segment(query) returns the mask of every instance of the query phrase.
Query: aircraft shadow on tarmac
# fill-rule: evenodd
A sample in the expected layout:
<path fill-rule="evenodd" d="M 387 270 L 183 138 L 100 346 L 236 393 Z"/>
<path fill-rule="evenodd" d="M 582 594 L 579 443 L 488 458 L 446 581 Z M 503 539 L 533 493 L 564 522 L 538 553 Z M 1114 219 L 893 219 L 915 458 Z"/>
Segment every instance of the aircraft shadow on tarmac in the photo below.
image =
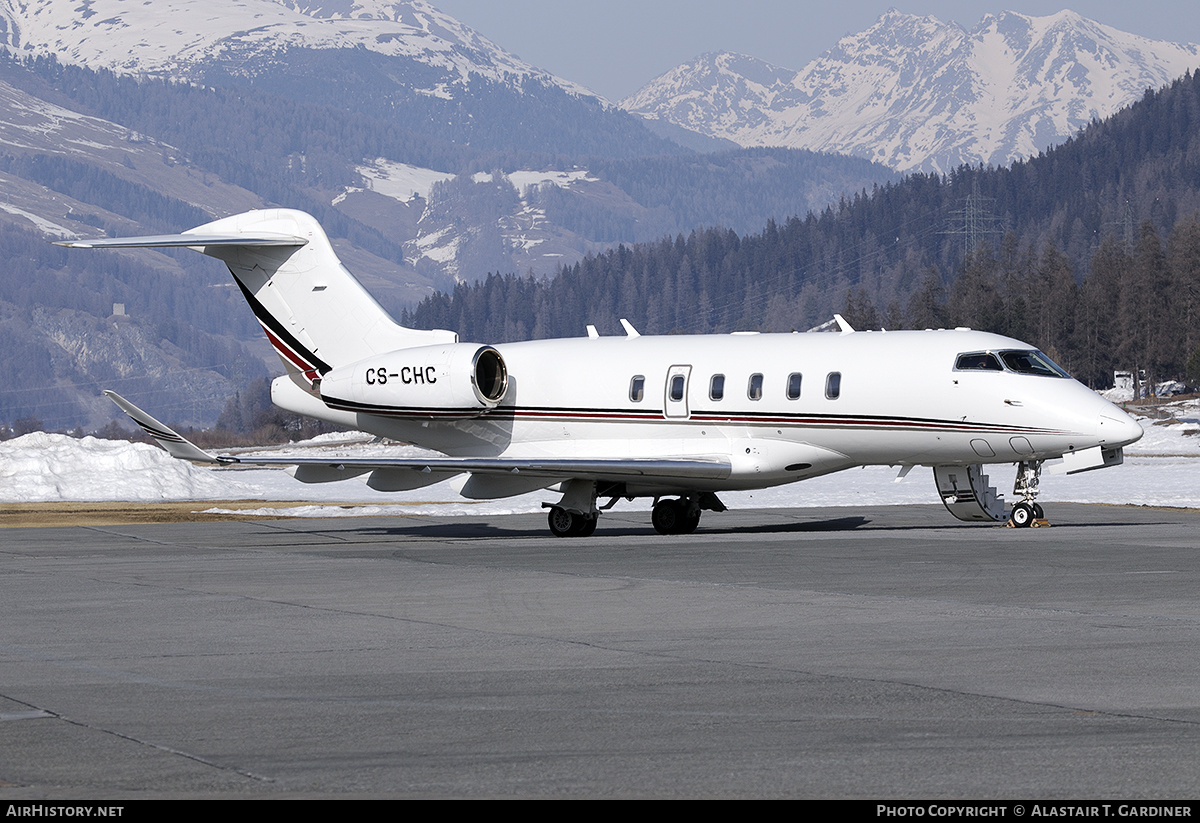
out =
<path fill-rule="evenodd" d="M 707 535 L 733 535 L 841 532 L 863 529 L 899 532 L 926 530 L 940 531 L 953 530 L 968 534 L 974 530 L 1004 528 L 1000 523 L 965 524 L 956 522 L 927 522 L 922 516 L 919 523 L 901 516 L 895 522 L 861 515 L 845 515 L 828 518 L 749 523 L 743 522 L 723 526 L 719 516 L 710 518 L 692 535 L 676 535 L 671 537 L 702 538 Z M 415 517 L 401 525 L 374 526 L 368 525 L 316 529 L 327 534 L 345 533 L 368 537 L 388 537 L 416 539 L 549 539 L 538 518 L 502 516 L 489 521 L 446 519 L 430 522 Z M 602 520 L 593 539 L 655 535 L 652 526 L 619 516 Z M 1121 517 L 1119 508 L 1104 513 L 1115 516 L 1051 522 L 1060 528 L 1148 526 L 1158 519 L 1144 520 L 1139 517 Z M 565 538 L 566 544 L 586 544 L 586 538 Z"/>
<path fill-rule="evenodd" d="M 514 528 L 492 522 L 482 523 L 441 522 L 421 525 L 336 529 L 320 529 L 327 534 L 336 531 L 365 535 L 436 539 L 470 539 L 474 538 L 513 539 L 531 538 L 548 539 L 545 529 L 540 527 Z M 692 535 L 675 535 L 671 537 L 701 537 L 705 535 L 847 531 L 866 526 L 872 520 L 861 516 L 845 516 L 837 518 L 779 523 L 766 523 L 725 527 L 703 526 Z M 602 524 L 595 534 L 596 538 L 655 535 L 652 527 L 614 520 L 609 524 Z M 586 539 L 572 540 L 568 538 L 566 542 L 586 544 Z"/>

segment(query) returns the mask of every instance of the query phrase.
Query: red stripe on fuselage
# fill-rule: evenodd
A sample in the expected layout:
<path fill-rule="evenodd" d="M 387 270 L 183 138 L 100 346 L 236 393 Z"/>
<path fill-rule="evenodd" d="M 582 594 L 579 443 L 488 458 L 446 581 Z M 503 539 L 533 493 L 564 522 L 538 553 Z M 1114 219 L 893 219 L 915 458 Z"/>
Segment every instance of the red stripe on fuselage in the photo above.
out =
<path fill-rule="evenodd" d="M 307 374 L 315 371 L 314 367 L 303 359 L 289 347 L 281 341 L 276 336 L 265 324 L 260 324 L 273 347 L 281 356 L 295 365 L 303 373 Z"/>

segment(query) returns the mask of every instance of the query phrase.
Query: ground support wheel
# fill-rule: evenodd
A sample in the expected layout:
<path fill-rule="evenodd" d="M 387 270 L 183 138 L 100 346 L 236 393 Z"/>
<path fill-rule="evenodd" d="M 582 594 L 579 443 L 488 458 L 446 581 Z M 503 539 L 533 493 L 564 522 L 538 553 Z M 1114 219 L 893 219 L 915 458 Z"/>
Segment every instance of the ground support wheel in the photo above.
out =
<path fill-rule="evenodd" d="M 571 537 L 588 536 L 595 532 L 598 518 L 577 514 L 561 507 L 555 506 L 550 509 L 548 516 L 548 524 L 551 532 L 557 537 Z"/>
<path fill-rule="evenodd" d="M 1020 528 L 1024 528 L 1029 527 L 1035 518 L 1035 514 L 1034 507 L 1027 503 L 1022 502 L 1014 505 L 1011 512 L 1010 521 L 1013 527 Z"/>

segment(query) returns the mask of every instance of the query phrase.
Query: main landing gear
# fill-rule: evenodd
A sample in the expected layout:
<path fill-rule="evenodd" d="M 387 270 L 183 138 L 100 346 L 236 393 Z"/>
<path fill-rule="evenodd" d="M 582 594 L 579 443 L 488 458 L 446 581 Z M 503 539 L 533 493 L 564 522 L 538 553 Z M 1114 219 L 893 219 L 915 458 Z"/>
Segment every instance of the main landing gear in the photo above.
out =
<path fill-rule="evenodd" d="M 623 496 L 630 500 L 635 498 L 627 494 L 624 485 L 608 484 L 601 491 L 611 499 L 603 506 L 597 507 L 596 502 L 600 489 L 595 481 L 572 480 L 561 485 L 562 497 L 557 504 L 543 503 L 543 507 L 549 509 L 547 521 L 551 533 L 557 537 L 586 537 L 594 533 L 597 526 L 599 513 L 610 508 Z M 688 493 L 677 498 L 656 498 L 652 511 L 652 523 L 658 534 L 669 535 L 691 534 L 698 526 L 702 510 L 725 511 L 726 507 L 713 492 Z"/>
<path fill-rule="evenodd" d="M 701 511 L 698 498 L 685 497 L 677 499 L 663 499 L 656 502 L 652 510 L 652 524 L 657 532 L 664 535 L 675 534 L 689 534 L 695 531 L 700 521 Z"/>
<path fill-rule="evenodd" d="M 594 533 L 598 520 L 598 514 L 586 515 L 570 511 L 559 506 L 552 506 L 548 515 L 548 524 L 551 532 L 557 537 L 586 537 Z"/>
<path fill-rule="evenodd" d="M 1016 528 L 1024 528 L 1036 525 L 1050 525 L 1045 521 L 1044 512 L 1041 506 L 1035 502 L 1039 485 L 1042 461 L 1023 461 L 1018 464 L 1013 494 L 1021 496 L 1021 501 L 1013 505 L 1010 515 L 1009 525 Z"/>
<path fill-rule="evenodd" d="M 595 481 L 574 479 L 561 484 L 562 497 L 558 504 L 542 503 L 543 507 L 549 508 L 548 523 L 551 533 L 557 537 L 586 537 L 594 533 L 597 525 L 599 510 L 596 506 L 597 492 L 597 485 Z"/>
<path fill-rule="evenodd" d="M 703 510 L 724 512 L 726 508 L 714 492 L 701 492 L 686 495 L 675 499 L 657 499 L 652 510 L 652 523 L 657 533 L 665 535 L 674 535 L 691 534 L 696 530 Z"/>

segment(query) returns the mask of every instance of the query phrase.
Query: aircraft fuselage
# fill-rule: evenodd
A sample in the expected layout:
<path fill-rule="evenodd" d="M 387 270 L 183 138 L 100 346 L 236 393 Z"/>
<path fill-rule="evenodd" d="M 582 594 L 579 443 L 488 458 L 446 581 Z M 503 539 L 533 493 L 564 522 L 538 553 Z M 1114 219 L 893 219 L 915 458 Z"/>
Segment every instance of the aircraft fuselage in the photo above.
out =
<path fill-rule="evenodd" d="M 782 484 L 860 465 L 960 465 L 1043 460 L 1099 445 L 1120 446 L 1139 437 L 1141 429 L 1121 410 L 1067 376 L 955 368 L 960 356 L 974 352 L 1033 351 L 1027 344 L 1001 336 L 965 330 L 934 331 L 575 338 L 495 345 L 507 369 L 508 388 L 501 402 L 474 415 L 442 420 L 428 413 L 444 387 L 469 376 L 414 361 L 411 348 L 381 355 L 358 364 L 356 425 L 361 429 L 455 455 L 486 455 L 518 458 L 723 457 L 731 462 L 728 478 L 686 482 L 686 489 L 656 482 L 636 493 L 659 494 L 690 490 L 746 489 Z M 337 397 L 327 382 L 320 391 Z M 397 374 L 383 385 L 379 375 Z"/>

